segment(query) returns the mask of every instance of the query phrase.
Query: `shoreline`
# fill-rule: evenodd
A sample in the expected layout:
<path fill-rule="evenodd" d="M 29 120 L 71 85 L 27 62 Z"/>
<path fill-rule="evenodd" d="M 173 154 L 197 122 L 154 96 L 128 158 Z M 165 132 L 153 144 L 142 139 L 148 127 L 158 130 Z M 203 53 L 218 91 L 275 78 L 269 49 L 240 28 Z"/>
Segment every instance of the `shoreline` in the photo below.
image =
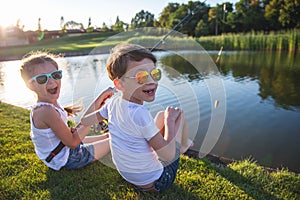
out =
<path fill-rule="evenodd" d="M 62 56 L 67 57 L 81 56 L 90 55 L 106 54 L 110 53 L 109 52 L 108 48 L 107 50 L 87 50 L 81 51 L 67 52 L 63 52 L 59 53 L 52 51 L 48 51 L 55 54 L 64 55 Z M 25 54 L 23 55 L 19 55 L 3 57 L 0 57 L 0 62 L 13 61 L 17 60 L 21 60 Z"/>
<path fill-rule="evenodd" d="M 239 160 L 232 159 L 216 155 L 212 154 L 207 154 L 204 158 L 208 159 L 210 162 L 223 167 L 229 167 L 226 165 L 228 165 L 235 162 L 239 162 Z M 200 153 L 194 150 L 189 149 L 184 155 L 185 155 L 192 158 L 197 159 L 202 159 L 197 155 Z M 267 172 L 276 172 L 282 170 L 279 168 L 274 168 L 268 167 L 261 165 L 260 166 Z M 289 169 L 288 169 L 289 171 L 294 173 L 296 174 L 300 174 L 300 173 L 293 171 Z"/>

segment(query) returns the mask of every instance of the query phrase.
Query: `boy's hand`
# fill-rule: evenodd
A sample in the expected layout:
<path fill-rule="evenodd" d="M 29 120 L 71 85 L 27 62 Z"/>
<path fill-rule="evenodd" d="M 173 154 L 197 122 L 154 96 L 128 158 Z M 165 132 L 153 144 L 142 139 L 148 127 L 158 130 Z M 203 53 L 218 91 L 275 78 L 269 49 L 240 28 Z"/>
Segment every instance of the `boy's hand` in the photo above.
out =
<path fill-rule="evenodd" d="M 168 106 L 165 111 L 165 118 L 166 122 L 172 122 L 176 123 L 175 122 L 178 118 L 181 115 L 182 111 L 180 108 L 176 107 L 175 108 L 171 106 Z"/>

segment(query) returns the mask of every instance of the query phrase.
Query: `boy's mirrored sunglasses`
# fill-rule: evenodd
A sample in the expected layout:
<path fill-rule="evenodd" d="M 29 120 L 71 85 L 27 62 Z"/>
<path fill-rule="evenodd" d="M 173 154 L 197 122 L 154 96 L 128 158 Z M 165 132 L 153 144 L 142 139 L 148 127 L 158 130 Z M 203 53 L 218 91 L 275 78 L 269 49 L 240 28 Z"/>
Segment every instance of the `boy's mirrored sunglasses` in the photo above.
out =
<path fill-rule="evenodd" d="M 127 78 L 135 78 L 137 82 L 137 83 L 142 84 L 146 83 L 148 79 L 149 73 L 150 72 L 144 71 L 140 72 L 139 72 L 133 77 L 124 77 Z M 150 74 L 153 79 L 153 80 L 158 81 L 161 79 L 161 70 L 159 69 L 153 69 L 150 73 Z"/>
<path fill-rule="evenodd" d="M 40 74 L 35 76 L 28 81 L 33 81 L 33 80 L 37 83 L 41 85 L 46 84 L 49 80 L 51 78 L 54 80 L 60 80 L 62 77 L 62 70 L 55 70 L 57 71 L 53 71 L 47 74 Z"/>

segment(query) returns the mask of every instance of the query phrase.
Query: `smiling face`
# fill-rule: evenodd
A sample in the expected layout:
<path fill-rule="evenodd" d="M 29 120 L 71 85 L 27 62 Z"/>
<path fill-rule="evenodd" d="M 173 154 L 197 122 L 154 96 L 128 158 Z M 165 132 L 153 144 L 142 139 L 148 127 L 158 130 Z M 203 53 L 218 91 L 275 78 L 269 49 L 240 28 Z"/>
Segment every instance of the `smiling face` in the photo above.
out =
<path fill-rule="evenodd" d="M 134 103 L 143 104 L 144 101 L 149 102 L 151 102 L 155 100 L 155 93 L 157 89 L 158 85 L 158 82 L 152 78 L 150 74 L 152 70 L 156 68 L 155 64 L 154 63 L 151 59 L 146 58 L 140 61 L 128 61 L 128 64 L 126 72 L 120 79 L 115 79 L 114 83 L 117 88 L 118 89 L 122 91 L 122 98 Z M 136 79 L 134 78 L 138 72 L 143 72 L 141 71 L 145 71 L 149 73 L 148 78 L 144 84 L 142 84 L 138 83 Z"/>
<path fill-rule="evenodd" d="M 27 83 L 29 88 L 37 94 L 38 98 L 38 102 L 46 102 L 51 103 L 55 105 L 57 105 L 57 100 L 59 97 L 61 86 L 61 80 L 55 80 L 51 78 L 48 77 L 49 79 L 47 83 L 41 85 L 37 83 L 38 82 L 32 80 Z M 57 70 L 57 67 L 50 62 L 44 62 L 46 63 L 38 64 L 32 66 L 33 69 L 31 73 L 30 72 L 30 77 L 33 77 L 40 74 L 47 74 Z"/>

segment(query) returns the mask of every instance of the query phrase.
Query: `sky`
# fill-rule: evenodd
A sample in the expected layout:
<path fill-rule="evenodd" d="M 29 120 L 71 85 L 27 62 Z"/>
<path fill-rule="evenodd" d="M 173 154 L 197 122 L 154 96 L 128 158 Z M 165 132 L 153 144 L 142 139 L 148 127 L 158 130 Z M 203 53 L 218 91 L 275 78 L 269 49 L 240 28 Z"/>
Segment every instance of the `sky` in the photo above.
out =
<path fill-rule="evenodd" d="M 120 20 L 126 23 L 130 23 L 131 19 L 135 17 L 135 14 L 143 10 L 152 13 L 157 20 L 160 14 L 169 3 L 183 3 L 187 4 L 188 0 L 111 0 L 24 0 L 2 0 L 0 8 L 0 26 L 16 25 L 17 20 L 21 19 L 21 25 L 24 25 L 24 30 L 37 30 L 38 20 L 40 17 L 41 21 L 42 30 L 46 29 L 49 30 L 60 30 L 60 20 L 63 15 L 64 19 L 64 23 L 71 20 L 83 24 L 86 28 L 90 17 L 91 19 L 92 26 L 102 27 L 103 22 L 109 26 L 115 23 L 117 16 L 118 16 Z M 205 3 L 211 6 L 225 2 L 230 2 L 234 4 L 239 0 L 206 0 Z"/>

